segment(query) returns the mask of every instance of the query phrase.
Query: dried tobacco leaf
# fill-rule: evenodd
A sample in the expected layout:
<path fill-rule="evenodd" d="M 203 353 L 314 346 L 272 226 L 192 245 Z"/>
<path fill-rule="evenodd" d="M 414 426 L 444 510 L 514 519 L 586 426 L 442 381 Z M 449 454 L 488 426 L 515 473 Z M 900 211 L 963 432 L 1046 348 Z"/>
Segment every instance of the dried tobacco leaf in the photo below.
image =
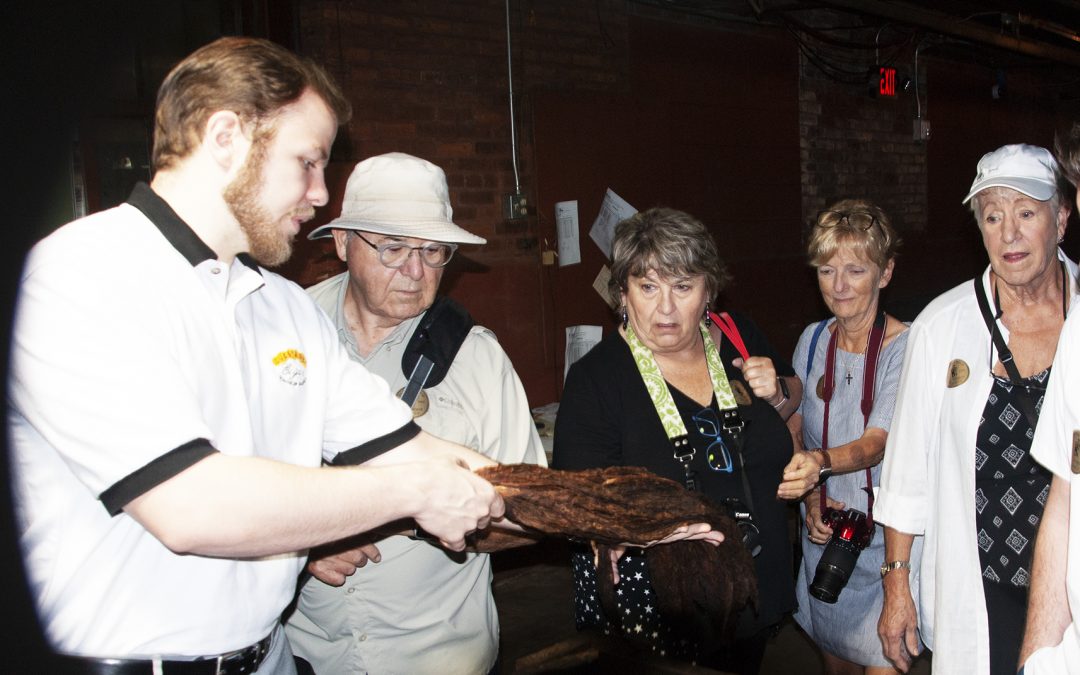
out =
<path fill-rule="evenodd" d="M 610 545 L 629 542 L 643 544 L 661 539 L 683 524 L 706 522 L 726 536 L 718 547 L 702 541 L 684 541 L 644 548 L 658 608 L 669 623 L 700 638 L 728 642 L 733 638 L 737 614 L 747 605 L 756 606 L 757 584 L 753 559 L 742 543 L 737 525 L 724 509 L 713 504 L 698 493 L 687 491 L 682 485 L 638 467 L 614 467 L 576 471 L 563 471 L 532 465 L 498 465 L 481 469 L 478 474 L 493 484 L 505 500 L 507 518 L 528 529 L 543 534 L 590 540 L 598 544 L 601 560 L 606 560 Z M 609 574 L 597 574 L 601 599 L 610 619 L 617 620 L 614 584 Z"/>

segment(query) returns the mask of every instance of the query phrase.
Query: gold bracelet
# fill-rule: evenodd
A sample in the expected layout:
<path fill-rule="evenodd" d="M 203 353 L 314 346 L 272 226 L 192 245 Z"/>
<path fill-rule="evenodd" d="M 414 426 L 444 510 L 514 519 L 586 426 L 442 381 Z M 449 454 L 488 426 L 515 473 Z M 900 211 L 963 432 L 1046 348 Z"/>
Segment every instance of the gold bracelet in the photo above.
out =
<path fill-rule="evenodd" d="M 911 568 L 910 562 L 905 560 L 899 560 L 881 564 L 880 572 L 883 579 L 888 573 L 897 569 L 904 569 L 910 572 Z"/>

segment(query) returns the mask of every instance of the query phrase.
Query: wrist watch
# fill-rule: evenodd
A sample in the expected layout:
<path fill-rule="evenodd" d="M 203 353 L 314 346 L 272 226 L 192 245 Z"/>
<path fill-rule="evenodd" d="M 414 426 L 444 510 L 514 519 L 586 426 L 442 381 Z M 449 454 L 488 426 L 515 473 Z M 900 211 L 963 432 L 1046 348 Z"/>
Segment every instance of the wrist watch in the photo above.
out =
<path fill-rule="evenodd" d="M 897 569 L 904 569 L 910 571 L 911 565 L 909 561 L 903 560 L 892 561 L 894 562 L 883 563 L 880 568 L 880 573 L 883 578 L 890 572 Z"/>
<path fill-rule="evenodd" d="M 822 457 L 822 461 L 820 465 L 818 477 L 818 485 L 823 482 L 833 474 L 830 456 L 827 449 L 819 448 L 817 452 L 820 452 Z"/>
<path fill-rule="evenodd" d="M 777 403 L 771 405 L 778 410 L 790 399 L 790 394 L 786 383 L 782 377 L 778 376 L 777 377 L 778 388 L 782 396 L 781 400 Z"/>

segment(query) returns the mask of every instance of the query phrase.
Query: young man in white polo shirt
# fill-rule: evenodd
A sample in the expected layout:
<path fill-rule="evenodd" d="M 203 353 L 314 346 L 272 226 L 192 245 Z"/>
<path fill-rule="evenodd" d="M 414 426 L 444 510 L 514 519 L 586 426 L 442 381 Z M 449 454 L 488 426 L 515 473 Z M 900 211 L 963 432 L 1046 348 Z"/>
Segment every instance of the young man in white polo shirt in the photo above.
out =
<path fill-rule="evenodd" d="M 193 53 L 169 74 L 158 95 L 152 184 L 138 186 L 127 204 L 66 225 L 37 245 L 26 262 L 14 331 L 9 422 L 21 543 L 38 612 L 50 643 L 77 672 L 114 673 L 292 673 L 294 666 L 277 619 L 290 599 L 308 547 L 408 517 L 455 551 L 464 548 L 464 535 L 502 516 L 503 504 L 490 485 L 462 467 L 491 461 L 421 432 L 383 382 L 349 359 L 333 326 L 298 287 L 258 266 L 283 263 L 302 223 L 328 198 L 322 174 L 338 125 L 348 119 L 349 106 L 323 70 L 266 41 L 224 38 Z M 370 459 L 367 468 L 319 468 L 321 460 Z"/>

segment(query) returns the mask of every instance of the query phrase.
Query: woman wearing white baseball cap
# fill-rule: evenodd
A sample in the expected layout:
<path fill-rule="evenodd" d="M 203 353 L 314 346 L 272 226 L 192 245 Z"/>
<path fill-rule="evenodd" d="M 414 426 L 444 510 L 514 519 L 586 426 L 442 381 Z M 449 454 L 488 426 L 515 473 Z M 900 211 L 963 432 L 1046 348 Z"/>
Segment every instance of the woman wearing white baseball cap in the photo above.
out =
<path fill-rule="evenodd" d="M 887 446 L 875 519 L 886 526 L 886 556 L 882 569 L 885 598 L 879 629 L 886 656 L 905 671 L 918 647 L 916 630 L 933 653 L 933 671 L 947 673 L 1015 673 L 1024 626 L 1034 538 L 1048 493 L 1050 474 L 1032 460 L 1029 451 L 1065 314 L 1077 297 L 1076 266 L 1056 246 L 1062 241 L 1071 207 L 1061 190 L 1057 164 L 1048 149 L 1022 144 L 1003 146 L 980 159 L 975 180 L 964 200 L 972 209 L 990 261 L 985 273 L 935 299 L 912 324 L 894 420 Z"/>

